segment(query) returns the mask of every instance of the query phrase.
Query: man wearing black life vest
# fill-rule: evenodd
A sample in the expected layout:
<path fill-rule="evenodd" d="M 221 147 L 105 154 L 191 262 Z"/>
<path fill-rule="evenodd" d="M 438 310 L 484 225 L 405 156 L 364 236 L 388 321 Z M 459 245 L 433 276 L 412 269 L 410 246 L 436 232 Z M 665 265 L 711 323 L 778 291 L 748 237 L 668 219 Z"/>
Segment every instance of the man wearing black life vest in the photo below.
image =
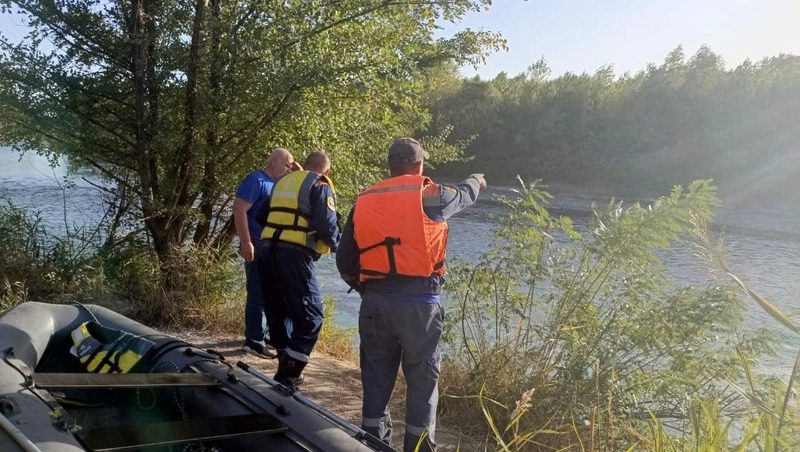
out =
<path fill-rule="evenodd" d="M 288 386 L 295 387 L 302 383 L 301 373 L 307 364 L 312 350 L 318 339 L 323 320 L 323 308 L 320 288 L 315 273 L 314 262 L 322 255 L 336 250 L 340 236 L 336 212 L 336 200 L 333 184 L 329 177 L 331 163 L 327 154 L 319 151 L 310 153 L 303 166 L 304 170 L 290 173 L 282 177 L 273 187 L 267 219 L 261 235 L 262 243 L 260 270 L 264 282 L 266 318 L 269 323 L 270 341 L 278 351 L 279 358 L 278 369 L 274 379 Z M 283 290 L 269 290 L 278 286 Z"/>
<path fill-rule="evenodd" d="M 487 186 L 482 174 L 474 174 L 456 186 L 438 184 L 422 175 L 424 160 L 429 157 L 417 140 L 401 137 L 390 146 L 388 158 L 390 177 L 368 188 L 358 196 L 343 233 L 337 253 L 337 267 L 343 279 L 362 296 L 359 319 L 361 380 L 363 389 L 362 428 L 389 443 L 392 425 L 388 405 L 400 364 L 407 382 L 405 421 L 406 426 L 403 449 L 407 451 L 436 449 L 434 439 L 440 368 L 439 342 L 445 316 L 439 302 L 445 271 L 445 254 L 448 231 L 447 219 L 476 201 L 479 193 Z"/>

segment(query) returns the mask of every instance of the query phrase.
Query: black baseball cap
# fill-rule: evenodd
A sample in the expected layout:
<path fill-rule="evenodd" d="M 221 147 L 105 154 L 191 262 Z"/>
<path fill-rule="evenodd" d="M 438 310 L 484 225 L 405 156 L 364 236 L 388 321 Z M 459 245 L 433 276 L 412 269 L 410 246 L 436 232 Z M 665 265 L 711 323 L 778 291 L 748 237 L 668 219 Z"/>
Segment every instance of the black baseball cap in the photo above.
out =
<path fill-rule="evenodd" d="M 415 163 L 429 158 L 429 154 L 425 151 L 417 140 L 407 137 L 406 137 L 395 140 L 389 148 L 388 158 L 392 160 L 398 160 L 405 161 L 409 163 Z"/>

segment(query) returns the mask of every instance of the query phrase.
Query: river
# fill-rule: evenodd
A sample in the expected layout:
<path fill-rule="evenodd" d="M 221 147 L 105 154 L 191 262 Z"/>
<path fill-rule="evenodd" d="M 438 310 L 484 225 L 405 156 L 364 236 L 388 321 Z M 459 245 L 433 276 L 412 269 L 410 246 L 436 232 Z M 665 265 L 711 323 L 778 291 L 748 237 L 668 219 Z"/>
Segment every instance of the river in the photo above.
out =
<path fill-rule="evenodd" d="M 783 311 L 794 318 L 798 318 L 797 299 L 800 288 L 800 215 L 785 210 L 733 211 L 723 209 L 718 212 L 716 228 L 725 230 L 729 264 L 751 287 L 769 299 Z M 43 223 L 55 234 L 73 226 L 94 226 L 103 212 L 100 191 L 80 176 L 68 176 L 62 167 L 50 168 L 45 159 L 34 154 L 27 154 L 21 158 L 8 148 L 0 148 L 0 194 L 6 195 L 18 206 L 41 211 Z M 473 261 L 491 247 L 493 224 L 488 215 L 500 209 L 494 202 L 480 201 L 477 205 L 459 214 L 450 221 L 451 229 L 448 251 L 450 257 Z M 335 296 L 337 300 L 336 321 L 344 327 L 356 326 L 359 298 L 355 293 L 347 294 L 347 286 L 339 279 L 333 258 L 325 257 L 317 263 L 324 294 Z M 670 276 L 678 284 L 697 284 L 704 282 L 704 271 L 688 249 L 676 248 L 661 253 Z M 797 348 L 797 344 L 784 344 L 776 357 L 763 360 L 758 365 L 759 370 L 785 375 L 790 373 Z M 586 229 L 589 201 L 576 197 L 563 197 L 554 199 L 553 207 L 568 213 L 579 228 Z M 748 304 L 746 329 L 761 326 L 780 327 L 757 306 L 743 295 Z"/>

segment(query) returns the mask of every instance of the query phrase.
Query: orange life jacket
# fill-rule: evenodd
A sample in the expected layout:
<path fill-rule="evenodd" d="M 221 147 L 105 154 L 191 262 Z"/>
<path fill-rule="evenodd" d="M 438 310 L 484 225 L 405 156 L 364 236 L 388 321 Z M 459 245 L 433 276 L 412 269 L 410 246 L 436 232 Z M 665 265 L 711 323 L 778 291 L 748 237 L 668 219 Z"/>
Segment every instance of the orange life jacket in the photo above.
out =
<path fill-rule="evenodd" d="M 396 275 L 403 276 L 426 277 L 445 273 L 445 258 L 448 229 L 447 223 L 431 220 L 423 211 L 423 191 L 426 186 L 433 183 L 429 178 L 419 175 L 403 175 L 384 180 L 363 191 L 356 199 L 353 222 L 355 227 L 354 238 L 359 247 L 360 259 L 360 273 L 359 278 L 361 282 Z"/>

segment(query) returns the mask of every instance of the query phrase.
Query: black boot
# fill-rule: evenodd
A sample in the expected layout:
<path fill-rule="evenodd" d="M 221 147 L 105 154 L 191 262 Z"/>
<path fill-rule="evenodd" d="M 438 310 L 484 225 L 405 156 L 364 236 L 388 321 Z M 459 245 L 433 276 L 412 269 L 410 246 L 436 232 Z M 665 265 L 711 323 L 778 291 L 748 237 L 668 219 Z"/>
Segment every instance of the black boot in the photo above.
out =
<path fill-rule="evenodd" d="M 307 363 L 291 358 L 286 352 L 282 352 L 279 357 L 278 369 L 274 377 L 276 381 L 292 389 L 295 389 L 302 384 L 304 380 L 301 374 Z"/>

